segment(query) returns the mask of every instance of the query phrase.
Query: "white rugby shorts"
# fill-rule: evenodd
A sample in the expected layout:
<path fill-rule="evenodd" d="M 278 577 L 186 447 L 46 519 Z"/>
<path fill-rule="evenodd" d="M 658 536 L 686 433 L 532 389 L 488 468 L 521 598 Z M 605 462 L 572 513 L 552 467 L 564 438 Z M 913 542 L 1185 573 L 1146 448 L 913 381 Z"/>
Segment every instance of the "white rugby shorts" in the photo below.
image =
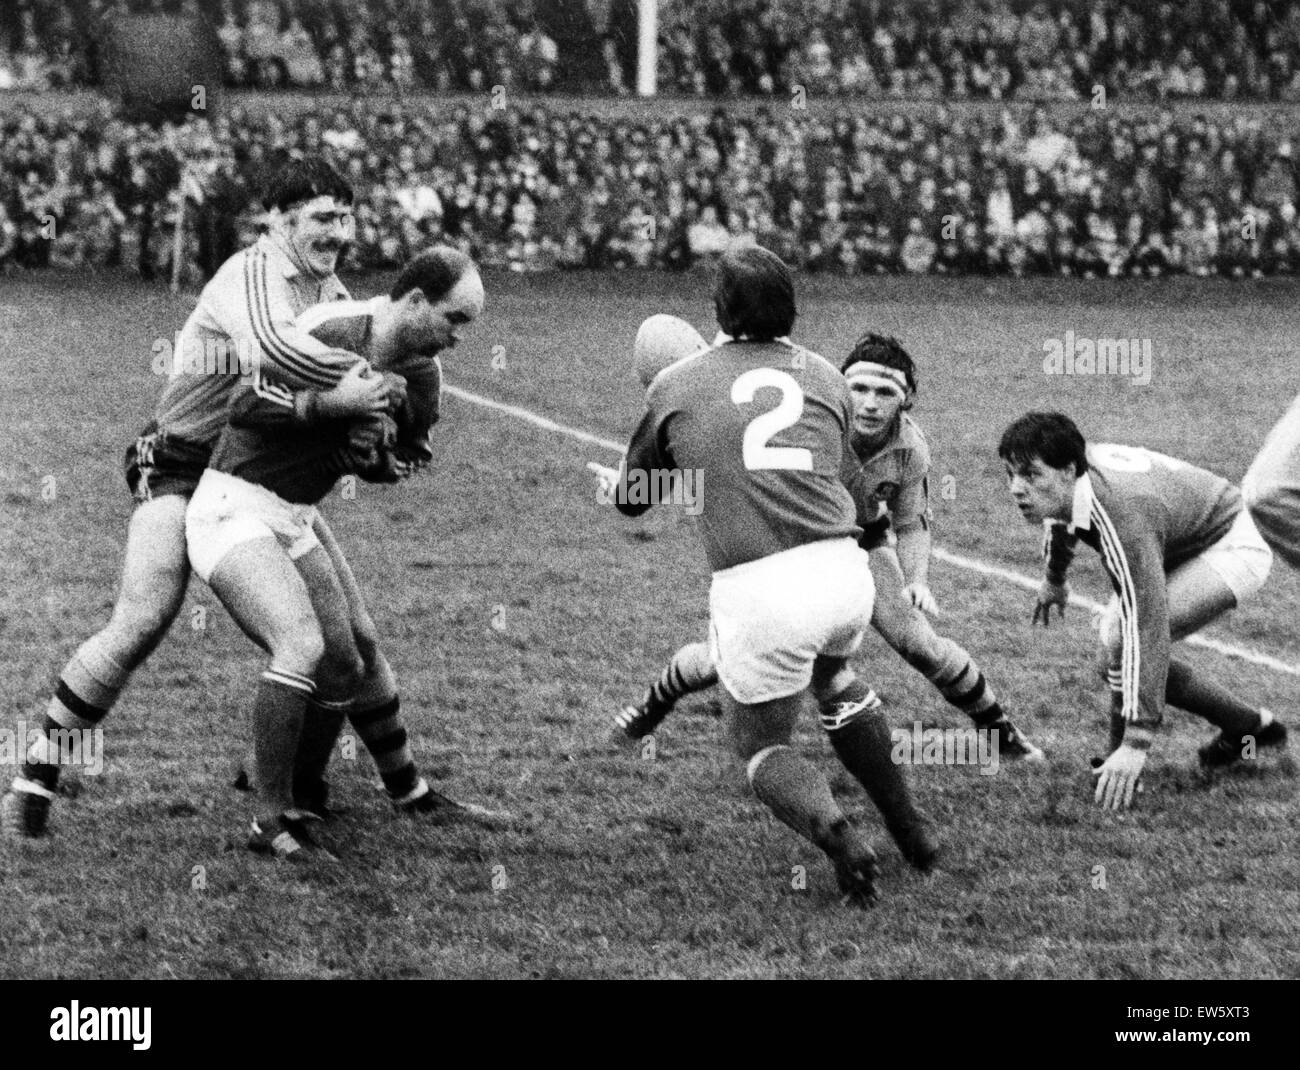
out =
<path fill-rule="evenodd" d="M 867 554 L 851 538 L 843 538 L 810 543 L 714 573 L 710 593 L 710 650 L 722 684 L 739 703 L 750 705 L 795 695 L 809 686 L 816 656 L 848 657 L 856 651 L 871 620 L 875 591 Z"/>
<path fill-rule="evenodd" d="M 1264 445 L 1243 479 L 1242 488 L 1243 498 L 1262 535 L 1278 555 L 1295 567 L 1300 569 L 1300 396 L 1269 434 Z"/>
<path fill-rule="evenodd" d="M 186 538 L 190 564 L 196 574 L 206 582 L 224 557 L 240 544 L 261 538 L 275 537 L 291 559 L 297 559 L 321 544 L 312 528 L 318 513 L 315 506 L 290 503 L 269 490 L 235 476 L 208 469 L 203 474 L 190 500 L 186 515 Z"/>
<path fill-rule="evenodd" d="M 1249 512 L 1243 509 L 1225 535 L 1193 560 L 1203 562 L 1212 568 L 1234 594 L 1238 605 L 1261 589 L 1271 570 L 1272 552 L 1258 530 Z M 1121 641 L 1119 599 L 1113 595 L 1102 616 L 1100 632 L 1102 642 L 1111 649 L 1119 649 Z"/>

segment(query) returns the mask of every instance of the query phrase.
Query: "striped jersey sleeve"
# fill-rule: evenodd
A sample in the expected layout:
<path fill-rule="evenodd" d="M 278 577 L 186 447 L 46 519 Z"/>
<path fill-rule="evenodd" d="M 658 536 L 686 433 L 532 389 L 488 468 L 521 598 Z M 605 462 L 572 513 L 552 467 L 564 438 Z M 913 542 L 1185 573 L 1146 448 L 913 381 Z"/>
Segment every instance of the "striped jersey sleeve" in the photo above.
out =
<path fill-rule="evenodd" d="M 263 240 L 229 260 L 205 289 L 201 301 L 199 325 L 205 330 L 236 339 L 250 339 L 255 346 L 259 374 L 294 389 L 330 389 L 361 359 L 355 354 L 332 347 L 315 338 L 295 321 L 300 313 L 321 300 L 322 290 L 329 289 L 328 298 L 337 297 L 343 288 L 336 283 L 332 288 L 301 273 L 287 274 L 283 265 L 284 255 Z"/>
<path fill-rule="evenodd" d="M 1122 710 L 1126 722 L 1154 730 L 1162 720 L 1171 644 L 1164 562 L 1165 527 L 1157 501 L 1108 493 L 1106 484 L 1098 479 L 1095 483 L 1090 512 L 1091 529 L 1105 569 L 1119 599 L 1122 652 L 1121 662 Z"/>

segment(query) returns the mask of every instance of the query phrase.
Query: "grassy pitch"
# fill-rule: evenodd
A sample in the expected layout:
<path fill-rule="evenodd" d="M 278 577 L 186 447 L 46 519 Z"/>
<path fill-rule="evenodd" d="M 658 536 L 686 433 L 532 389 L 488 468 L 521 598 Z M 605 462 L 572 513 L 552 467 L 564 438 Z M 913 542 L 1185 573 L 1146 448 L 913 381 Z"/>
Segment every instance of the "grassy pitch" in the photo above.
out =
<path fill-rule="evenodd" d="M 656 737 L 653 756 L 614 752 L 606 742 L 611 711 L 639 694 L 677 644 L 704 635 L 708 574 L 687 517 L 670 508 L 631 523 L 600 506 L 585 463 L 612 453 L 453 396 L 447 399 L 434 468 L 409 485 L 334 493 L 324 508 L 371 599 L 424 768 L 449 792 L 515 809 L 522 826 L 495 835 L 418 826 L 388 811 L 365 757 L 339 756 L 332 781 L 351 812 L 330 829 L 344 862 L 315 870 L 273 865 L 242 850 L 250 803 L 226 784 L 249 739 L 246 715 L 261 657 L 198 582 L 179 621 L 106 722 L 106 769 L 58 801 L 47 842 L 0 845 L 0 976 L 191 977 L 339 976 L 1292 977 L 1300 974 L 1300 813 L 1289 755 L 1209 778 L 1196 771 L 1194 750 L 1210 729 L 1172 712 L 1149 765 L 1140 809 L 1119 817 L 1094 808 L 1086 759 L 1104 746 L 1106 699 L 1093 671 L 1087 614 L 1077 610 L 1048 632 L 1029 629 L 1030 595 L 1001 579 L 934 562 L 940 628 L 967 647 L 1050 760 L 1041 768 L 915 767 L 911 780 L 947 845 L 944 868 L 928 879 L 906 869 L 857 785 L 840 772 L 810 712 L 797 737 L 880 844 L 884 900 L 870 913 L 839 907 L 830 865 L 749 799 L 708 695 L 687 701 Z M 972 558 L 1033 575 L 1038 541 L 1008 502 L 994 445 L 1004 423 L 1028 408 L 1060 407 L 1092 438 L 1150 446 L 1239 479 L 1270 426 L 1300 387 L 1293 344 L 1300 331 L 1295 284 L 806 280 L 802 281 L 799 340 L 836 359 L 866 327 L 899 335 L 921 365 L 917 417 L 932 444 L 936 543 Z M 39 715 L 58 667 L 111 609 L 130 504 L 120 474 L 121 452 L 148 416 L 161 382 L 150 372 L 151 346 L 177 329 L 193 302 L 126 278 L 9 278 L 0 292 L 0 643 L 5 728 Z M 450 383 L 604 438 L 624 441 L 640 411 L 628 353 L 637 323 L 652 312 L 679 313 L 710 334 L 706 279 L 632 275 L 488 278 L 488 315 L 444 362 Z M 1300 582 L 1279 563 L 1264 592 L 1212 631 L 1223 640 L 1300 664 Z M 1152 339 L 1152 382 L 1044 374 L 1046 341 L 1075 336 Z M 898 726 L 963 724 L 874 634 L 858 659 Z M 1196 661 L 1295 725 L 1297 677 L 1196 648 Z M 1097 564 L 1081 551 L 1074 588 L 1099 599 L 1107 593 Z"/>

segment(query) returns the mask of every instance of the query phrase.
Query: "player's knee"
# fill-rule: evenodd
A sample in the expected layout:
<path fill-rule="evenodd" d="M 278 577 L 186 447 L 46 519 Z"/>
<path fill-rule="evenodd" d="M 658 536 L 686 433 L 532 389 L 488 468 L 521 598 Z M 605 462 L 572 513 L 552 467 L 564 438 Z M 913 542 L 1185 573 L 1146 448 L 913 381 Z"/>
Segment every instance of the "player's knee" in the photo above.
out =
<path fill-rule="evenodd" d="M 354 620 L 352 630 L 353 641 L 365 671 L 374 671 L 379 655 L 379 644 L 377 630 L 372 619 L 366 615 L 361 618 Z"/>
<path fill-rule="evenodd" d="M 326 645 L 319 626 L 314 617 L 296 619 L 269 640 L 273 661 L 281 669 L 314 678 L 325 656 Z"/>
<path fill-rule="evenodd" d="M 333 651 L 327 649 L 319 662 L 316 675 L 318 691 L 342 697 L 349 697 L 355 694 L 360 687 L 365 673 L 365 666 L 357 651 Z"/>
<path fill-rule="evenodd" d="M 145 594 L 135 594 L 119 599 L 109 624 L 102 633 L 106 648 L 119 663 L 128 668 L 133 667 L 156 646 L 173 622 L 180 607 L 181 600 L 173 595 L 171 589 L 160 586 L 158 590 Z"/>
<path fill-rule="evenodd" d="M 811 684 L 811 691 L 815 700 L 820 704 L 830 700 L 850 687 L 857 679 L 856 672 L 846 662 L 837 660 L 824 662 L 819 660 L 814 666 Z"/>
<path fill-rule="evenodd" d="M 936 669 L 942 659 L 936 643 L 934 633 L 926 629 L 909 625 L 898 633 L 896 651 L 910 667 L 928 675 Z"/>
<path fill-rule="evenodd" d="M 742 719 L 733 717 L 730 726 L 730 740 L 733 751 L 742 763 L 747 763 L 759 752 L 770 747 L 789 743 L 792 733 L 782 724 L 748 718 Z"/>

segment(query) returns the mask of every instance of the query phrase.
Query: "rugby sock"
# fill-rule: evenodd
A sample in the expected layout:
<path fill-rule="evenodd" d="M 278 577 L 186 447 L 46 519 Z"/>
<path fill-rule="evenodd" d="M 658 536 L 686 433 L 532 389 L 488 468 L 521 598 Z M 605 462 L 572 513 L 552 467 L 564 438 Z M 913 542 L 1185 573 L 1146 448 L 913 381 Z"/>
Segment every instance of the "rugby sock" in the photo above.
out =
<path fill-rule="evenodd" d="M 785 745 L 776 745 L 761 750 L 751 758 L 747 766 L 747 778 L 757 797 L 784 823 L 806 839 L 814 842 L 814 830 L 828 828 L 845 817 L 834 798 L 827 780 L 817 767 Z"/>
<path fill-rule="evenodd" d="M 675 652 L 659 679 L 648 690 L 644 703 L 661 707 L 670 707 L 687 694 L 716 685 L 718 678 L 707 643 L 692 643 L 684 646 Z"/>
<path fill-rule="evenodd" d="M 862 681 L 856 680 L 840 693 L 820 705 L 821 722 L 840 761 L 862 785 L 883 817 L 887 828 L 906 857 L 917 864 L 929 846 L 925 832 L 925 822 L 915 806 L 901 766 L 894 762 L 892 740 L 882 712 L 871 704 L 872 694 Z"/>
<path fill-rule="evenodd" d="M 293 784 L 295 761 L 306 708 L 314 690 L 314 685 L 309 677 L 271 667 L 261 675 L 253 710 L 254 756 L 258 789 L 269 805 L 271 818 L 294 809 Z"/>
<path fill-rule="evenodd" d="M 976 725 L 982 727 L 989 725 L 1003 717 L 1004 712 L 981 670 L 967 652 L 950 639 L 936 637 L 941 653 L 939 665 L 931 672 L 922 671 L 947 702 L 971 718 Z"/>
<path fill-rule="evenodd" d="M 293 777 L 295 796 L 304 802 L 323 802 L 321 789 L 333 748 L 347 715 L 348 701 L 328 701 L 315 694 L 306 705 L 301 733 L 297 749 Z"/>
<path fill-rule="evenodd" d="M 1186 662 L 1176 658 L 1170 658 L 1165 700 L 1176 707 L 1201 716 L 1219 728 L 1226 735 L 1233 738 L 1258 732 L 1265 725 L 1261 721 L 1261 711 L 1241 701 L 1228 691 L 1197 672 Z"/>
<path fill-rule="evenodd" d="M 421 782 L 408 741 L 408 736 L 400 715 L 400 698 L 395 694 L 380 705 L 364 708 L 355 708 L 349 712 L 348 718 L 370 753 L 390 798 L 397 800 L 409 796 Z"/>
<path fill-rule="evenodd" d="M 48 734 L 55 729 L 85 730 L 96 727 L 115 703 L 130 674 L 104 649 L 102 639 L 97 634 L 82 644 L 62 670 L 46 712 L 38 729 L 29 733 L 30 744 L 20 775 L 51 791 L 55 790 L 60 773 L 57 748 L 52 746 Z"/>
<path fill-rule="evenodd" d="M 376 651 L 371 664 L 353 701 L 347 717 L 370 754 L 388 793 L 395 800 L 406 799 L 421 783 L 400 712 L 400 702 L 395 675 L 382 652 Z"/>

